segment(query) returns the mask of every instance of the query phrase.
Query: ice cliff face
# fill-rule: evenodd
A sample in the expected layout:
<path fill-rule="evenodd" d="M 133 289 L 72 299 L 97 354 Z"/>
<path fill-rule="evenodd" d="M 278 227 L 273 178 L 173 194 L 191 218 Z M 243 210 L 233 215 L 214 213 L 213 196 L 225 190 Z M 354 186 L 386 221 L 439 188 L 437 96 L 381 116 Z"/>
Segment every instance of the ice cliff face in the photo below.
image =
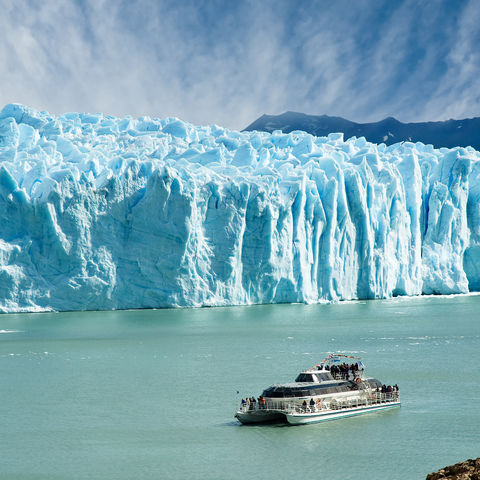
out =
<path fill-rule="evenodd" d="M 345 142 L 341 133 L 318 138 L 302 132 L 280 133 L 234 132 L 216 126 L 196 127 L 177 119 L 123 118 L 73 113 L 57 117 L 18 105 L 6 105 L 0 113 L 0 307 L 2 311 L 68 310 L 216 305 L 281 302 L 312 302 L 359 298 L 379 298 L 426 293 L 454 293 L 480 290 L 480 153 L 471 148 L 437 149 L 420 143 L 372 144 L 354 137 Z"/>

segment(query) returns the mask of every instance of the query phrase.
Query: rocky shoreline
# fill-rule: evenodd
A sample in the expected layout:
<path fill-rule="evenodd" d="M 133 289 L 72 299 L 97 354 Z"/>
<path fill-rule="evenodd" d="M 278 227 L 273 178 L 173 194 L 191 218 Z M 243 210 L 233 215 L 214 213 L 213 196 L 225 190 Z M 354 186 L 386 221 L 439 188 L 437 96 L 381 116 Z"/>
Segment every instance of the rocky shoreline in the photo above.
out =
<path fill-rule="evenodd" d="M 480 458 L 474 459 L 469 459 L 463 462 L 457 463 L 457 464 L 445 467 L 436 472 L 431 473 L 427 475 L 426 480 L 480 480 Z"/>

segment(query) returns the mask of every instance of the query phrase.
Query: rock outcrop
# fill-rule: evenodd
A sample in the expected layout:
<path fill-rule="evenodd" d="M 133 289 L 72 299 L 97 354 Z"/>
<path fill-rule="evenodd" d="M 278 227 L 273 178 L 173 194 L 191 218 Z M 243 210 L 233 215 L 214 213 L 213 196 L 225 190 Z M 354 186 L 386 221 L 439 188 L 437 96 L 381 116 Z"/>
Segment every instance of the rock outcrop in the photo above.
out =
<path fill-rule="evenodd" d="M 427 475 L 426 480 L 474 480 L 480 480 L 480 458 L 474 459 L 476 460 L 471 459 L 449 466 L 443 468 L 436 472 L 431 473 Z"/>

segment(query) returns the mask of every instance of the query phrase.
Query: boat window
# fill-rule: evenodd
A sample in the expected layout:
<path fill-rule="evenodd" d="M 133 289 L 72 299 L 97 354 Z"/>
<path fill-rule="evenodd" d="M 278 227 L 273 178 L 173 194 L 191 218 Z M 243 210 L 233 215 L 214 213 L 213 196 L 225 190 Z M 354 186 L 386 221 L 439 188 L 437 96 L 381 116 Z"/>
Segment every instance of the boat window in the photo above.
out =
<path fill-rule="evenodd" d="M 267 389 L 263 391 L 262 396 L 266 397 L 270 397 L 272 392 L 274 391 L 274 387 L 271 387 L 267 388 Z"/>
<path fill-rule="evenodd" d="M 299 397 L 306 396 L 308 395 L 307 390 L 303 390 L 294 388 L 294 389 L 291 390 L 293 398 L 294 397 Z"/>
<path fill-rule="evenodd" d="M 295 381 L 298 382 L 313 382 L 313 376 L 310 374 L 305 374 L 303 373 L 298 375 Z"/>
<path fill-rule="evenodd" d="M 350 384 L 345 383 L 339 385 L 313 384 L 315 385 L 300 387 L 287 387 L 279 386 L 277 387 L 273 386 L 263 391 L 262 396 L 269 398 L 281 398 L 302 397 L 318 395 L 323 395 L 335 393 L 345 392 L 350 390 Z"/>
<path fill-rule="evenodd" d="M 281 398 L 292 397 L 296 396 L 294 389 L 283 387 L 271 387 L 267 389 L 261 394 L 265 397 L 270 398 Z"/>

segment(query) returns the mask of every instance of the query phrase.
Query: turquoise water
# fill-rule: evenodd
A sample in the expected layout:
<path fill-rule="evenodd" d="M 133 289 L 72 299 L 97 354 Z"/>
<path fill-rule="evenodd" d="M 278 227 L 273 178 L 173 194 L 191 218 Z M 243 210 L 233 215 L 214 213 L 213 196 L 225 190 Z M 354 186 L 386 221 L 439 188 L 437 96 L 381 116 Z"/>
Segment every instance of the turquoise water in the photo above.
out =
<path fill-rule="evenodd" d="M 211 309 L 0 315 L 0 371 L 2 386 L 0 393 L 0 477 L 13 480 L 68 479 L 190 479 L 292 478 L 365 479 L 423 479 L 429 472 L 464 459 L 480 456 L 480 296 L 432 297 L 310 306 L 284 305 Z M 367 364 L 367 372 L 386 383 L 399 383 L 402 396 L 402 409 L 307 426 L 240 426 L 232 416 L 242 395 L 258 395 L 264 387 L 277 382 L 291 381 L 302 368 L 310 367 L 333 351 L 359 353 Z"/>

